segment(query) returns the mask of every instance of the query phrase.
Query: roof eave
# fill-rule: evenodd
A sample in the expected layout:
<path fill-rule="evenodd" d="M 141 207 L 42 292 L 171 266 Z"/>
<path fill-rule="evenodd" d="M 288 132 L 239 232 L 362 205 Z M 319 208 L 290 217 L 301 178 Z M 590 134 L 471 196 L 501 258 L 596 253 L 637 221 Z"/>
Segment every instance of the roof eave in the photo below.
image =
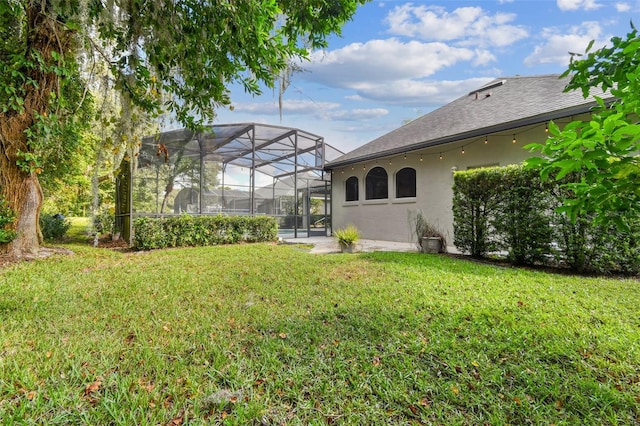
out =
<path fill-rule="evenodd" d="M 595 101 L 560 110 L 558 110 L 518 120 L 481 128 L 466 132 L 448 136 L 441 138 L 419 142 L 414 144 L 345 160 L 332 162 L 325 165 L 324 170 L 327 171 L 337 168 L 357 163 L 375 160 L 404 153 L 455 142 L 463 140 L 531 125 L 543 123 L 548 121 L 588 112 L 597 104 Z"/>

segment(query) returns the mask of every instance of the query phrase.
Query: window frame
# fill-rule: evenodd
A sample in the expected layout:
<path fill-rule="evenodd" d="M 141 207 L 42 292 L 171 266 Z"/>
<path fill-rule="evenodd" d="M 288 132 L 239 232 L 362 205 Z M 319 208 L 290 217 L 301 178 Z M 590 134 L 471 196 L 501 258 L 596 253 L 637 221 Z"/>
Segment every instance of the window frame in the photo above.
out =
<path fill-rule="evenodd" d="M 404 199 L 415 199 L 417 194 L 417 172 L 415 168 L 411 167 L 403 167 L 395 173 L 395 199 L 403 200 Z M 412 181 L 408 186 L 400 187 L 401 183 L 406 183 L 410 181 L 412 176 Z M 413 194 L 411 195 L 401 195 L 401 192 L 405 192 L 408 188 L 408 192 Z M 403 172 L 408 172 L 413 174 L 411 176 L 405 177 Z M 399 177 L 402 177 L 402 182 Z"/>
<path fill-rule="evenodd" d="M 368 171 L 365 177 L 365 201 L 388 200 L 389 198 L 389 176 L 387 171 L 382 166 L 376 166 Z M 382 175 L 378 176 L 371 174 L 378 170 L 384 173 L 384 178 Z"/>
<path fill-rule="evenodd" d="M 357 176 L 349 176 L 345 181 L 345 196 L 344 198 L 345 202 L 349 203 L 354 202 L 358 202 L 359 200 L 359 180 Z M 354 200 L 349 198 L 350 190 L 349 192 L 350 184 L 350 180 L 352 184 L 351 186 L 353 191 L 354 188 L 355 190 L 355 196 Z M 355 180 L 355 187 L 353 184 L 353 180 Z"/>

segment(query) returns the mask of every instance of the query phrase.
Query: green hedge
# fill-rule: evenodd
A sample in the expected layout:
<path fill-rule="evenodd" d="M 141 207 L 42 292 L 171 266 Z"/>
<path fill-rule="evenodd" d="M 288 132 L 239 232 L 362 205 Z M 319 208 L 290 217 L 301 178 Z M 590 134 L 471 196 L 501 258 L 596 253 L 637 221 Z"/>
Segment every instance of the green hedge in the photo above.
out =
<path fill-rule="evenodd" d="M 275 218 L 267 216 L 198 216 L 182 215 L 163 218 L 141 217 L 134 219 L 134 227 L 133 248 L 140 250 L 144 250 L 173 247 L 230 244 L 241 242 L 256 242 L 275 241 L 277 237 L 277 223 Z"/>
<path fill-rule="evenodd" d="M 508 166 L 497 170 L 501 177 L 499 187 L 501 194 L 497 197 L 500 201 L 494 219 L 494 227 L 498 241 L 497 248 L 508 253 L 508 258 L 512 263 L 520 265 L 534 264 L 544 261 L 547 255 L 551 254 L 552 232 L 552 226 L 548 216 L 552 209 L 552 201 L 547 186 L 542 183 L 538 172 L 524 169 L 519 166 Z"/>
<path fill-rule="evenodd" d="M 453 200 L 454 228 L 454 243 L 458 249 L 470 254 L 474 257 L 483 257 L 488 253 L 496 250 L 498 242 L 495 237 L 496 233 L 493 227 L 496 213 L 502 202 L 501 198 L 502 194 L 501 188 L 502 174 L 498 168 L 483 168 L 454 173 Z"/>
<path fill-rule="evenodd" d="M 505 252 L 512 263 L 521 265 L 560 264 L 576 271 L 584 272 L 640 274 L 640 218 L 622 218 L 631 229 L 627 232 L 621 232 L 613 226 L 607 228 L 595 225 L 592 217 L 581 217 L 574 223 L 556 210 L 568 195 L 562 184 L 580 176 L 568 176 L 562 181 L 541 182 L 537 171 L 524 169 L 521 165 L 477 169 L 455 173 L 453 191 L 454 243 L 458 249 L 475 257 L 483 257 L 492 252 Z"/>

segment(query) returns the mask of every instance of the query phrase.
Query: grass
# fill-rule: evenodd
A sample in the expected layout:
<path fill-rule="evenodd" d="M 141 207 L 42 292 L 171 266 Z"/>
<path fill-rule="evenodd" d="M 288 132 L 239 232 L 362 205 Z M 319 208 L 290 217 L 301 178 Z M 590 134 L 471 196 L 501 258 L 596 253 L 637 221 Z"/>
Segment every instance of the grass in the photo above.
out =
<path fill-rule="evenodd" d="M 65 236 L 65 240 L 73 241 L 81 243 L 87 241 L 89 237 L 87 234 L 91 223 L 90 218 L 84 217 L 70 217 L 66 219 L 69 222 L 70 226 Z"/>
<path fill-rule="evenodd" d="M 126 253 L 69 244 L 76 254 L 9 266 L 0 272 L 0 419 L 3 424 L 269 424 L 581 424 L 637 424 L 640 420 L 640 288 L 638 281 L 573 277 L 472 263 L 442 256 L 413 253 L 389 253 L 313 255 L 291 246 L 263 244 Z"/>

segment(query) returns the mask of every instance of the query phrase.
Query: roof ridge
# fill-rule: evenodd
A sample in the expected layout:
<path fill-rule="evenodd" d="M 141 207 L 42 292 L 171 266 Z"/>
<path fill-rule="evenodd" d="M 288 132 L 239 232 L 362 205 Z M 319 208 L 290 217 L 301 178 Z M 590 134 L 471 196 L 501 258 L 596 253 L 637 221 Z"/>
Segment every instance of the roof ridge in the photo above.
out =
<path fill-rule="evenodd" d="M 515 79 L 536 78 L 556 77 L 560 78 L 562 74 L 558 73 L 546 73 L 548 74 L 527 75 L 521 75 L 517 74 L 512 76 L 504 76 L 497 79 L 503 78 L 501 79 Z"/>

